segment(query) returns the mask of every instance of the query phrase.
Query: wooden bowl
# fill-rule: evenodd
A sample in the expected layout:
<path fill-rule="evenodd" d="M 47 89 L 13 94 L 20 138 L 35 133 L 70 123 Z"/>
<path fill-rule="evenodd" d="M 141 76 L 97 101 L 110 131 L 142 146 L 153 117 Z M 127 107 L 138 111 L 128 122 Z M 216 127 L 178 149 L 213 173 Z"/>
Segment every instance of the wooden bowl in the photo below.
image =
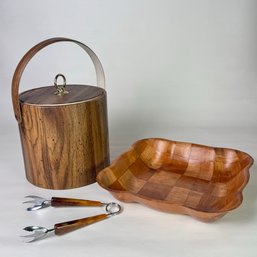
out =
<path fill-rule="evenodd" d="M 229 211 L 239 206 L 243 200 L 242 191 L 249 179 L 249 169 L 253 162 L 253 158 L 246 153 L 236 150 L 224 148 L 219 148 L 189 143 L 177 142 L 164 139 L 154 138 L 137 141 L 130 149 L 119 157 L 108 167 L 99 172 L 97 178 L 97 182 L 104 188 L 109 191 L 118 199 L 125 202 L 137 202 L 161 211 L 191 215 L 192 216 L 203 221 L 213 221 L 223 216 Z"/>

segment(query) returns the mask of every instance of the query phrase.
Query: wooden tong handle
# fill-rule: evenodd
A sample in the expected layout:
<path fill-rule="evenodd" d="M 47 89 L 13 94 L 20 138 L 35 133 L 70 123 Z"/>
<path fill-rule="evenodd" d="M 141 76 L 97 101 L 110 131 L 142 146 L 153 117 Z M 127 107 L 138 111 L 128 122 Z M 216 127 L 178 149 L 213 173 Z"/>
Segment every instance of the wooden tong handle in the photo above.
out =
<path fill-rule="evenodd" d="M 93 216 L 76 220 L 74 220 L 66 222 L 59 223 L 54 226 L 56 236 L 57 235 L 62 235 L 68 233 L 86 226 L 97 222 L 103 220 L 107 218 L 109 216 L 106 214 L 101 214 L 99 215 Z"/>
<path fill-rule="evenodd" d="M 102 202 L 96 201 L 87 200 L 79 199 L 68 198 L 52 197 L 51 202 L 51 206 L 56 207 L 74 206 L 103 206 L 104 204 Z"/>

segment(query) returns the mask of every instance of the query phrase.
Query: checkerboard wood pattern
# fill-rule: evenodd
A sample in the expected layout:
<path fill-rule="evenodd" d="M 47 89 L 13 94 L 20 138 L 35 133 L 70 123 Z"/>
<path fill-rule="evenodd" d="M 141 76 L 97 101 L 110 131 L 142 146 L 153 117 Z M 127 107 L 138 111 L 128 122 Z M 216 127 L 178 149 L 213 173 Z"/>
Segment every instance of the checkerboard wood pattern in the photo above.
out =
<path fill-rule="evenodd" d="M 204 213 L 220 213 L 225 212 L 238 206 L 242 200 L 242 190 L 246 184 L 249 178 L 249 174 L 248 170 L 254 160 L 247 154 L 236 150 L 221 148 L 217 148 L 188 143 L 184 143 L 160 139 L 147 139 L 136 142 L 129 151 L 123 154 L 113 162 L 111 166 L 103 170 L 98 176 L 98 183 L 114 193 L 129 192 L 126 196 L 132 201 L 135 195 L 137 200 L 142 198 L 147 206 L 148 201 L 155 201 L 159 206 L 163 204 L 165 205 L 164 211 L 169 211 L 169 206 L 178 206 L 199 212 Z"/>

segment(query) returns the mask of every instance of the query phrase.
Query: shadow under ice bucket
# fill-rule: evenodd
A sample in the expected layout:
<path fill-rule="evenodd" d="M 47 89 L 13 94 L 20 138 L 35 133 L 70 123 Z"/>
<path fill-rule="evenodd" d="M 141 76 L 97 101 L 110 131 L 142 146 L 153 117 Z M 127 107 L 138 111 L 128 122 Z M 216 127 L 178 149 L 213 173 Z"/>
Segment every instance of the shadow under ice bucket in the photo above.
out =
<path fill-rule="evenodd" d="M 103 88 L 105 87 L 105 80 L 102 66 L 98 58 L 92 50 L 82 43 L 71 39 L 63 38 L 54 38 L 43 41 L 29 50 L 21 60 L 17 67 L 13 77 L 12 86 L 12 98 L 14 111 L 19 127 L 27 179 L 36 186 L 51 189 L 66 189 L 84 186 L 95 182 L 98 171 L 109 165 L 108 125 L 107 112 L 106 92 Z M 97 86 L 79 85 L 66 85 L 66 80 L 63 74 L 58 74 L 55 78 L 55 85 L 32 89 L 19 94 L 19 85 L 22 74 L 27 64 L 35 54 L 43 48 L 49 45 L 58 42 L 72 42 L 82 47 L 90 57 L 94 64 L 97 77 Z M 63 82 L 60 83 L 61 78 Z"/>

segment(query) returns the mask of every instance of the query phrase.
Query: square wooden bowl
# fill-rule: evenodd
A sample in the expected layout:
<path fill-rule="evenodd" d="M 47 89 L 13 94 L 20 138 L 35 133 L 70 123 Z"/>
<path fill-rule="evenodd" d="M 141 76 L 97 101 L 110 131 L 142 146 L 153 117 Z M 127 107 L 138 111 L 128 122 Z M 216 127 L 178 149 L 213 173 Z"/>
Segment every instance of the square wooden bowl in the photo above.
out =
<path fill-rule="evenodd" d="M 142 139 L 133 144 L 131 148 L 116 159 L 111 165 L 100 172 L 97 177 L 97 182 L 104 188 L 109 191 L 118 199 L 125 202 L 137 202 L 161 211 L 191 215 L 192 216 L 203 221 L 213 221 L 223 216 L 229 211 L 239 206 L 242 201 L 242 191 L 249 179 L 249 169 L 253 162 L 253 158 L 246 153 L 236 150 L 225 148 L 220 148 L 156 138 Z"/>

